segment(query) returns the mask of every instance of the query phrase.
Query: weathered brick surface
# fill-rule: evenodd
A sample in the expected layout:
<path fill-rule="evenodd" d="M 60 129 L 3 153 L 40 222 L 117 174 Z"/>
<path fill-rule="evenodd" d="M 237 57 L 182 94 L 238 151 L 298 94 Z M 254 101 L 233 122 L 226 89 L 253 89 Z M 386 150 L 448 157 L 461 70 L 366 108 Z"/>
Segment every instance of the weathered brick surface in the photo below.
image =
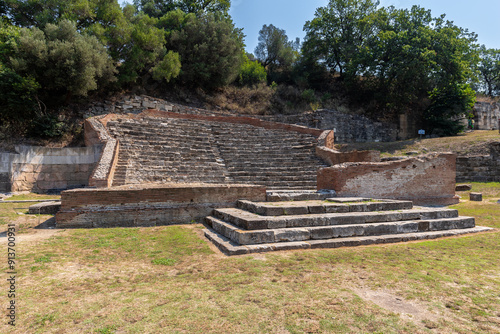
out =
<path fill-rule="evenodd" d="M 415 204 L 429 204 L 440 205 L 458 203 L 458 198 L 455 194 L 455 181 L 456 155 L 449 153 L 431 154 L 424 156 L 397 161 L 376 163 L 346 163 L 322 169 L 318 172 L 318 189 L 334 189 L 339 196 L 358 196 L 380 198 L 412 200 Z"/>
<path fill-rule="evenodd" d="M 242 185 L 172 184 L 168 185 L 139 185 L 102 189 L 75 189 L 62 192 L 61 197 L 61 210 L 55 218 L 59 227 L 99 227 L 122 226 L 151 226 L 178 223 L 189 223 L 193 221 L 199 221 L 211 213 L 214 208 L 220 207 L 235 206 L 237 199 L 243 199 L 261 201 L 265 200 L 265 188 L 260 186 Z"/>
<path fill-rule="evenodd" d="M 341 152 L 325 147 L 318 146 L 316 149 L 316 154 L 332 166 L 335 165 L 348 162 L 380 162 L 380 153 L 377 151 L 359 151 L 345 152 Z"/>

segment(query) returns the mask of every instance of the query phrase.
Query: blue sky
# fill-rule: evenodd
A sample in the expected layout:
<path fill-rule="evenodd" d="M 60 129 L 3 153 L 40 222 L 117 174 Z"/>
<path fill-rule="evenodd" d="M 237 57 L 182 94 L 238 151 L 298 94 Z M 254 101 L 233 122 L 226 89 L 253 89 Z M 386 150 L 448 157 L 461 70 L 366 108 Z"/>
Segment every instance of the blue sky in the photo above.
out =
<path fill-rule="evenodd" d="M 294 40 L 297 36 L 302 40 L 304 36 L 303 27 L 305 22 L 313 18 L 316 8 L 327 5 L 329 0 L 232 0 L 230 13 L 236 26 L 242 28 L 246 36 L 245 41 L 247 52 L 253 53 L 258 41 L 258 33 L 264 24 L 272 24 L 277 27 L 285 30 L 290 40 Z M 454 21 L 456 25 L 478 34 L 478 40 L 480 44 L 484 44 L 489 48 L 495 48 L 500 49 L 500 0 L 477 0 L 473 1 L 467 0 L 381 0 L 381 6 L 388 6 L 393 5 L 398 8 L 409 8 L 413 5 L 419 5 L 427 9 L 431 9 L 434 17 L 445 14 L 448 20 Z"/>

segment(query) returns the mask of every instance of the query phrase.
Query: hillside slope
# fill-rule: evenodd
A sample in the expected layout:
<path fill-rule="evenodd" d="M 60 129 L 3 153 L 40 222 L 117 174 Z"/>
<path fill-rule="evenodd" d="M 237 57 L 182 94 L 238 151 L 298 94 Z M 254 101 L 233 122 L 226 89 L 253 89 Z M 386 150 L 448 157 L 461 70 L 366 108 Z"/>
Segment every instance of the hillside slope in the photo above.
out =
<path fill-rule="evenodd" d="M 362 143 L 342 144 L 337 146 L 341 151 L 362 150 L 377 150 L 381 152 L 383 156 L 397 156 L 411 154 L 420 154 L 432 152 L 453 152 L 463 156 L 481 155 L 485 155 L 489 154 L 489 143 L 500 141 L 500 132 L 495 130 L 491 131 L 477 130 L 456 136 L 425 139 L 415 139 L 393 142 L 378 142 Z"/>

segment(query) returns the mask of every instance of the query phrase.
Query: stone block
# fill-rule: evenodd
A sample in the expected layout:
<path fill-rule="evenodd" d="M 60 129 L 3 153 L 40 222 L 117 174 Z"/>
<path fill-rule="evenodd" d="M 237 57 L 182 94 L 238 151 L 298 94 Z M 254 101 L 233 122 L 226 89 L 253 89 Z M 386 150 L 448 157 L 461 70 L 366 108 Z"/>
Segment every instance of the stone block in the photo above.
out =
<path fill-rule="evenodd" d="M 483 200 L 482 195 L 482 193 L 470 193 L 470 201 L 481 201 Z"/>
<path fill-rule="evenodd" d="M 306 206 L 283 206 L 282 208 L 283 210 L 283 214 L 288 215 L 305 215 L 309 213 L 308 207 Z"/>
<path fill-rule="evenodd" d="M 345 204 L 325 204 L 325 212 L 328 213 L 345 213 L 349 212 L 349 206 Z"/>
<path fill-rule="evenodd" d="M 459 184 L 461 185 L 456 185 L 456 186 L 455 190 L 458 191 L 468 191 L 472 190 L 472 185 L 468 184 Z"/>
<path fill-rule="evenodd" d="M 311 248 L 311 245 L 307 242 L 285 242 L 283 243 L 276 243 L 271 245 L 273 251 L 296 250 L 299 249 L 307 249 Z"/>
<path fill-rule="evenodd" d="M 255 232 L 249 231 L 242 231 L 238 233 L 237 238 L 237 242 L 242 245 L 260 244 L 267 243 L 271 243 L 275 242 L 275 235 L 274 231 L 269 230 L 269 231 L 260 230 Z"/>
<path fill-rule="evenodd" d="M 278 229 L 274 230 L 274 242 L 289 242 L 302 241 L 310 239 L 310 233 L 308 229 Z"/>
<path fill-rule="evenodd" d="M 30 206 L 29 209 L 29 213 L 32 214 L 47 214 L 52 215 L 50 214 L 55 214 L 60 210 L 61 206 L 61 202 L 43 202 L 41 203 L 35 204 Z"/>
<path fill-rule="evenodd" d="M 332 227 L 314 227 L 316 228 L 311 228 L 309 229 L 310 233 L 310 238 L 315 240 L 322 239 L 328 239 L 333 238 L 334 235 Z"/>
<path fill-rule="evenodd" d="M 308 208 L 309 213 L 312 214 L 321 214 L 326 212 L 326 209 L 324 205 L 309 205 Z"/>

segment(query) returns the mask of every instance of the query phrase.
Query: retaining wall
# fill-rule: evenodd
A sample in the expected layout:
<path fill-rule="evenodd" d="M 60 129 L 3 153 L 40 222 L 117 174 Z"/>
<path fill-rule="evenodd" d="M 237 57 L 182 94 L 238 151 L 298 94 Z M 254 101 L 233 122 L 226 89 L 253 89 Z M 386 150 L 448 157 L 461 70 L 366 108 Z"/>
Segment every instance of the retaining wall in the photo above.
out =
<path fill-rule="evenodd" d="M 320 109 L 313 112 L 309 112 L 293 115 L 254 116 L 252 117 L 273 122 L 301 125 L 310 128 L 316 128 L 326 130 L 335 129 L 335 140 L 339 143 L 364 142 L 377 141 L 393 141 L 398 139 L 399 133 L 398 126 L 393 124 L 378 122 L 361 115 L 348 114 L 335 110 Z M 156 109 L 162 111 L 171 111 L 182 114 L 217 116 L 242 116 L 233 113 L 202 109 L 169 102 L 161 99 L 145 95 L 123 95 L 110 100 L 90 104 L 84 113 L 85 118 L 112 113 L 119 114 L 133 113 L 137 114 L 147 109 Z"/>
<path fill-rule="evenodd" d="M 489 145 L 490 151 L 490 155 L 470 156 L 459 156 L 457 159 L 457 165 L 456 178 L 457 182 L 500 182 L 500 143 L 492 143 Z"/>
<path fill-rule="evenodd" d="M 72 148 L 51 148 L 27 146 L 16 146 L 16 153 L 0 153 L 0 191 L 6 192 L 27 191 L 31 191 L 43 193 L 62 190 L 75 187 L 82 187 L 88 185 L 88 180 L 96 163 L 99 159 L 101 149 L 99 146 Z"/>

